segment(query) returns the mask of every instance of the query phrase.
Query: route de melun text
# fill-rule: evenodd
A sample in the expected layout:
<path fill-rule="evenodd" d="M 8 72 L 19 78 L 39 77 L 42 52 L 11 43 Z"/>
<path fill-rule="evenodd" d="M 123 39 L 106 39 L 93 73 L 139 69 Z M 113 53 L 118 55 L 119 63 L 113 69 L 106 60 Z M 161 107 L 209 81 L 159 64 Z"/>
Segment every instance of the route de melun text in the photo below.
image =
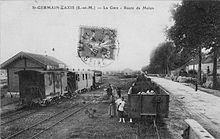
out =
<path fill-rule="evenodd" d="M 32 9 L 36 9 L 41 10 L 49 9 L 64 10 L 153 10 L 154 8 L 155 7 L 147 6 L 80 6 L 64 5 L 58 5 L 54 6 L 48 5 L 40 5 L 36 6 L 32 6 Z"/>

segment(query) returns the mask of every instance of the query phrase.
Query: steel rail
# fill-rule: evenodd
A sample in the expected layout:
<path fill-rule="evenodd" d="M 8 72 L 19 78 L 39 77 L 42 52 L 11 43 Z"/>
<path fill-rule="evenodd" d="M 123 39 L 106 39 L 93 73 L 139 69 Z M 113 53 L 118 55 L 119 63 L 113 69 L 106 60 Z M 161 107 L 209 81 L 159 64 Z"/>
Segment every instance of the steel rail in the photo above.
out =
<path fill-rule="evenodd" d="M 19 119 L 26 117 L 34 113 L 38 112 L 39 111 L 34 111 L 32 112 L 31 112 L 25 115 L 18 117 L 6 122 L 0 124 L 1 126 L 12 122 Z"/>
<path fill-rule="evenodd" d="M 72 113 L 71 113 L 60 120 L 50 126 L 45 129 L 41 131 L 29 138 L 27 139 L 32 139 L 38 136 L 44 132 L 55 126 L 63 121 L 73 115 L 77 113 L 83 109 L 90 105 L 91 104 L 87 104 L 87 105 L 81 108 L 80 108 Z"/>
<path fill-rule="evenodd" d="M 67 108 L 51 116 L 47 118 L 32 125 L 28 127 L 13 134 L 5 138 L 6 139 L 10 139 L 16 136 L 17 136 L 22 133 L 26 131 L 26 130 L 30 130 L 29 129 L 38 125 L 56 116 L 74 107 L 78 105 L 79 104 L 76 104 L 74 105 L 69 108 Z"/>
<path fill-rule="evenodd" d="M 15 118 L 11 120 L 0 124 L 1 126 L 12 122 L 19 119 L 26 117 L 34 113 L 41 111 L 41 109 L 36 109 L 38 110 L 34 110 L 33 112 L 27 114 L 20 117 Z M 19 110 L 19 111 L 12 113 L 8 115 L 6 115 L 3 117 L 0 118 L 3 119 L 5 119 L 9 117 L 7 116 L 11 116 L 15 115 L 20 114 L 25 111 L 21 110 Z M 1 120 L 1 121 L 2 121 L 3 120 Z"/>
<path fill-rule="evenodd" d="M 157 139 L 160 139 L 159 131 L 157 127 L 155 119 L 152 121 L 154 122 L 154 126 L 156 131 Z"/>
<path fill-rule="evenodd" d="M 2 116 L 1 119 L 4 119 L 9 117 L 13 115 L 19 114 L 23 112 L 23 110 L 21 110 L 7 114 L 0 115 Z"/>

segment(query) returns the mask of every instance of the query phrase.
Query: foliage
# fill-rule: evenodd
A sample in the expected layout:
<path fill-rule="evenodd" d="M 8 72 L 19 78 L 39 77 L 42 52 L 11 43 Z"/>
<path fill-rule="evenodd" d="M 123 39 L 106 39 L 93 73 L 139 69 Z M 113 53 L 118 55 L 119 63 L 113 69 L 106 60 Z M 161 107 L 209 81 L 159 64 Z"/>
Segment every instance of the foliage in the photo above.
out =
<path fill-rule="evenodd" d="M 159 44 L 157 48 L 151 53 L 150 62 L 150 63 L 147 68 L 147 72 L 150 73 L 169 73 L 169 71 L 178 67 L 181 62 L 180 63 L 181 59 L 180 54 L 176 53 L 176 49 L 172 42 L 165 42 L 160 44 Z"/>
<path fill-rule="evenodd" d="M 192 54 L 193 53 L 197 53 L 196 49 L 202 45 L 203 47 L 210 48 L 212 43 L 215 43 L 212 41 L 216 40 L 215 34 L 216 35 L 217 35 L 215 29 L 219 21 L 220 9 L 220 2 L 214 1 L 192 1 L 184 0 L 181 5 L 180 5 L 174 10 L 172 12 L 175 23 L 168 31 L 168 38 L 169 38 L 173 41 L 174 41 L 175 45 L 182 48 L 190 48 Z"/>
<path fill-rule="evenodd" d="M 184 50 L 189 52 L 188 55 L 197 55 L 199 52 L 201 56 L 201 48 L 211 49 L 211 52 L 214 52 L 213 61 L 213 83 L 215 87 L 217 84 L 216 72 L 217 68 L 217 52 L 220 46 L 220 35 L 219 37 L 220 31 L 220 1 L 195 1 L 183 0 L 182 4 L 175 7 L 172 13 L 173 13 L 173 19 L 175 23 L 167 32 L 168 38 L 174 42 L 177 47 L 178 50 Z"/>
<path fill-rule="evenodd" d="M 197 73 L 197 71 L 192 69 L 193 70 L 189 70 L 188 73 L 189 78 L 190 77 L 194 77 L 192 78 L 196 77 Z"/>

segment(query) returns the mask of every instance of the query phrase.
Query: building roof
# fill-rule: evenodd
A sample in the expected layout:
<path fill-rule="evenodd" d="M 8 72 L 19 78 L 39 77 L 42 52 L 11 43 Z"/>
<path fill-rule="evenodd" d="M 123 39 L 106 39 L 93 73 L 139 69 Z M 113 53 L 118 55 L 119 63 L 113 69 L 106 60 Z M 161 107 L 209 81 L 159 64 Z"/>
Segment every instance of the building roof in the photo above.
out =
<path fill-rule="evenodd" d="M 213 60 L 212 55 L 207 55 L 209 56 L 203 56 L 201 63 L 203 64 L 212 63 L 213 63 Z M 191 65 L 195 65 L 199 63 L 199 58 L 197 57 L 199 56 L 195 57 L 195 59 L 191 59 L 189 62 L 189 63 L 186 64 Z M 220 57 L 217 58 L 217 63 L 220 63 Z"/>
<path fill-rule="evenodd" d="M 203 63 L 213 63 L 213 60 L 212 55 L 207 56 L 204 60 Z M 220 57 L 218 57 L 217 60 L 218 64 L 220 62 L 219 59 Z"/>
<path fill-rule="evenodd" d="M 3 63 L 1 64 L 1 68 L 4 68 L 2 69 L 6 68 L 13 62 L 19 58 L 24 58 L 22 57 L 28 58 L 37 62 L 44 66 L 50 66 L 54 67 L 59 68 L 60 65 L 64 65 L 66 68 L 66 64 L 63 62 L 51 56 L 45 55 L 35 54 L 26 52 L 22 52 L 22 51 L 20 52 Z"/>

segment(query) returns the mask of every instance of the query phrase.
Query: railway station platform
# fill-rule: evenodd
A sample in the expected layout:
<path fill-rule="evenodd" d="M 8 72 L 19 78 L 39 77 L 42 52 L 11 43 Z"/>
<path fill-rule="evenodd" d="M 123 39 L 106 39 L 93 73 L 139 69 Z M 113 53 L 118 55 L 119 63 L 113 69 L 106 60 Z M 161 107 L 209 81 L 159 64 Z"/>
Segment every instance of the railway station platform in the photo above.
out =
<path fill-rule="evenodd" d="M 157 77 L 151 77 L 152 81 L 153 81 L 166 90 L 176 99 L 183 104 L 186 111 L 195 119 L 205 128 L 213 134 L 216 136 L 214 137 L 220 138 L 220 97 L 217 96 L 206 92 L 201 90 L 195 91 L 195 89 L 189 86 L 184 85 L 183 83 L 175 82 L 171 80 L 166 79 Z"/>

